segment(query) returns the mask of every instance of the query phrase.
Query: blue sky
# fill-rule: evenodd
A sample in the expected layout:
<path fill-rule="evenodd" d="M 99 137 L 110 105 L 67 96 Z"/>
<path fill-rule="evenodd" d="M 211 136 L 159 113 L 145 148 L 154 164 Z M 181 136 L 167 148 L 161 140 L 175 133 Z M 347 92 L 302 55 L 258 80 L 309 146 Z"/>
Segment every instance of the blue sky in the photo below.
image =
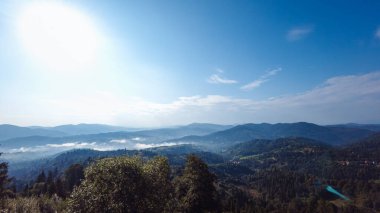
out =
<path fill-rule="evenodd" d="M 9 123 L 21 125 L 55 125 L 67 123 L 103 123 L 130 126 L 166 126 L 198 122 L 231 123 L 289 122 L 304 121 L 324 124 L 354 122 L 363 123 L 380 123 L 380 12 L 380 1 L 209 1 L 1 1 L 0 6 L 0 114 L 0 123 Z"/>

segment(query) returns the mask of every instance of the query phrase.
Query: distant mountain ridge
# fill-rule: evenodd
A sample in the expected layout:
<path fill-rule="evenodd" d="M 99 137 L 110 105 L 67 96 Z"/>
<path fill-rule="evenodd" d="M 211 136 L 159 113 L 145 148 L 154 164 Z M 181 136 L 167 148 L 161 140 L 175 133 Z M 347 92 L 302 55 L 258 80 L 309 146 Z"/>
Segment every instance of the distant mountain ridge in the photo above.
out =
<path fill-rule="evenodd" d="M 139 132 L 143 134 L 147 134 L 151 136 L 156 135 L 162 135 L 169 134 L 175 137 L 182 137 L 186 135 L 204 135 L 208 134 L 212 132 L 224 130 L 233 127 L 232 125 L 223 125 L 203 123 L 192 123 L 192 124 L 174 127 L 160 128 L 151 129 L 133 128 L 100 124 L 87 124 L 84 123 L 80 124 L 73 124 L 61 125 L 53 127 L 35 126 L 26 127 L 22 127 L 14 125 L 4 124 L 0 125 L 0 141 L 9 139 L 14 138 L 19 138 L 33 136 L 61 137 L 65 136 L 88 135 L 115 132 Z M 175 136 L 174 132 L 177 132 Z"/>
<path fill-rule="evenodd" d="M 258 124 L 252 124 L 252 123 L 240 125 L 234 127 L 226 130 L 217 132 L 204 136 L 188 136 L 170 141 L 192 142 L 195 143 L 212 144 L 222 146 L 226 146 L 241 142 L 257 139 L 274 139 L 286 137 L 304 137 L 334 145 L 340 145 L 356 141 L 366 137 L 374 133 L 374 131 L 349 127 L 338 127 L 320 126 L 315 124 L 303 122 L 299 122 L 297 123 L 284 123 L 270 124 L 266 123 Z"/>
<path fill-rule="evenodd" d="M 32 147 L 49 145 L 56 148 L 60 145 L 65 146 L 64 144 L 71 145 L 75 143 L 80 144 L 91 143 L 95 143 L 98 145 L 111 145 L 115 147 L 115 149 L 126 148 L 132 149 L 129 146 L 133 145 L 133 143 L 146 144 L 156 144 L 166 140 L 177 138 L 189 135 L 205 135 L 232 127 L 228 125 L 206 124 L 195 123 L 189 125 L 169 128 L 135 131 L 120 131 L 90 134 L 68 135 L 60 135 L 56 137 L 43 135 L 27 135 L 24 137 L 16 137 L 3 140 L 0 140 L 3 149 L 6 151 L 17 149 L 24 147 L 24 151 Z M 76 128 L 79 126 L 64 126 L 63 129 L 70 128 Z M 106 126 L 105 129 L 112 130 L 116 129 L 112 127 Z M 90 127 L 99 127 L 99 125 L 90 125 Z M 40 129 L 31 129 L 36 131 Z M 48 131 L 49 130 L 41 129 L 44 131 Z M 62 125 L 58 128 L 62 129 Z M 89 125 L 85 126 L 89 128 Z M 42 147 L 36 147 L 40 149 Z M 46 147 L 43 147 L 46 151 Z"/>
<path fill-rule="evenodd" d="M 191 154 L 196 154 L 209 163 L 220 163 L 224 162 L 223 157 L 214 153 L 204 152 L 197 147 L 192 145 L 178 145 L 176 146 L 151 148 L 142 150 L 127 150 L 123 149 L 108 151 L 101 151 L 86 149 L 77 149 L 61 153 L 42 159 L 27 161 L 16 163 L 12 163 L 9 171 L 11 175 L 20 178 L 34 178 L 42 170 L 53 170 L 59 168 L 62 173 L 66 168 L 75 163 L 88 164 L 98 159 L 102 158 L 122 156 L 132 156 L 136 155 L 151 158 L 155 156 L 167 156 L 171 165 L 182 165 L 185 163 L 186 155 Z"/>
<path fill-rule="evenodd" d="M 266 123 L 256 124 L 251 123 L 236 126 L 198 123 L 169 128 L 134 131 L 122 131 L 88 134 L 71 135 L 67 133 L 60 132 L 56 130 L 33 127 L 28 129 L 23 127 L 11 126 L 13 128 L 29 131 L 22 137 L 13 138 L 3 137 L 9 139 L 0 140 L 1 147 L 5 157 L 9 159 L 17 160 L 28 154 L 32 158 L 38 157 L 40 152 L 41 157 L 50 155 L 72 149 L 84 148 L 100 150 L 133 149 L 142 149 L 152 147 L 185 144 L 195 144 L 201 146 L 206 150 L 219 152 L 238 143 L 259 139 L 263 139 L 274 140 L 279 138 L 294 137 L 298 137 L 307 138 L 325 143 L 331 145 L 342 145 L 351 143 L 362 139 L 376 132 L 375 131 L 351 126 L 347 127 L 339 125 L 335 126 L 322 126 L 310 123 L 302 122 L 296 123 L 286 123 L 270 124 Z M 84 124 L 80 125 L 70 125 L 58 126 L 57 128 L 62 130 L 66 129 L 75 129 L 83 131 L 106 131 L 117 130 L 118 127 L 94 124 Z M 13 136 L 17 133 L 17 131 L 13 131 Z M 1 127 L 7 127 L 7 125 L 1 125 Z"/>
<path fill-rule="evenodd" d="M 85 149 L 78 149 L 65 152 L 43 159 L 32 161 L 13 163 L 11 167 L 11 174 L 19 178 L 25 176 L 34 177 L 41 169 L 52 170 L 56 168 L 63 170 L 73 163 L 88 163 L 99 158 L 120 156 L 127 155 L 137 155 L 150 158 L 159 155 L 166 156 L 172 165 L 182 165 L 187 154 L 194 153 L 209 163 L 213 170 L 219 173 L 226 173 L 227 170 L 234 172 L 242 169 L 246 172 L 250 173 L 257 169 L 265 169 L 275 165 L 278 167 L 285 167 L 294 171 L 306 172 L 316 174 L 325 169 L 334 169 L 335 167 L 329 168 L 337 165 L 337 161 L 350 160 L 370 161 L 375 160 L 376 163 L 380 162 L 380 133 L 375 133 L 357 142 L 341 147 L 330 146 L 315 140 L 299 137 L 288 137 L 271 140 L 263 139 L 258 139 L 235 144 L 231 146 L 222 152 L 218 153 L 203 151 L 201 146 L 186 144 L 182 145 L 157 147 L 140 150 L 127 150 L 123 149 L 110 151 L 100 151 Z"/>
<path fill-rule="evenodd" d="M 268 168 L 274 165 L 278 167 L 286 167 L 292 170 L 304 171 L 306 170 L 312 173 L 317 173 L 324 167 L 333 162 L 330 153 L 341 149 L 341 147 L 333 147 L 311 139 L 296 137 L 289 137 L 285 138 L 281 138 L 273 140 L 269 140 L 259 139 L 237 144 L 227 149 L 223 153 L 231 158 L 236 162 L 254 170 L 259 168 L 264 169 Z"/>
<path fill-rule="evenodd" d="M 37 129 L 42 129 L 53 130 L 63 132 L 67 134 L 68 135 L 76 135 L 93 134 L 123 131 L 134 131 L 139 129 L 128 128 L 126 127 L 108 125 L 100 124 L 88 124 L 82 123 L 80 124 L 73 124 L 61 125 L 53 127 L 32 127 L 30 128 Z"/>
<path fill-rule="evenodd" d="M 380 124 L 361 124 L 353 123 L 349 123 L 347 124 L 341 124 L 331 125 L 327 125 L 327 127 L 344 127 L 360 129 L 364 129 L 373 131 L 380 132 Z"/>
<path fill-rule="evenodd" d="M 0 127 L 0 141 L 14 138 L 18 138 L 34 136 L 59 137 L 76 135 L 91 134 L 95 134 L 111 132 L 124 131 L 133 131 L 131 130 L 137 131 L 138 129 L 127 128 L 125 127 L 114 126 L 99 124 L 79 124 L 75 125 L 73 124 L 63 125 L 52 127 L 35 126 L 25 127 L 15 126 L 17 125 L 2 124 Z"/>
<path fill-rule="evenodd" d="M 324 152 L 333 148 L 326 144 L 310 139 L 306 138 L 294 137 L 289 137 L 285 138 L 281 138 L 273 140 L 263 139 L 258 139 L 250 141 L 240 143 L 232 146 L 222 153 L 231 156 L 241 156 L 256 155 L 274 151 L 278 153 L 282 151 L 282 152 L 287 151 L 298 151 L 306 148 L 314 152 Z"/>
<path fill-rule="evenodd" d="M 2 124 L 1 126 L 0 124 L 0 140 L 5 140 L 18 137 L 23 137 L 34 136 L 38 135 L 41 136 L 58 137 L 64 136 L 68 135 L 64 132 L 56 130 L 44 129 L 36 129 L 25 127 L 21 127 L 13 125 L 6 124 Z"/>

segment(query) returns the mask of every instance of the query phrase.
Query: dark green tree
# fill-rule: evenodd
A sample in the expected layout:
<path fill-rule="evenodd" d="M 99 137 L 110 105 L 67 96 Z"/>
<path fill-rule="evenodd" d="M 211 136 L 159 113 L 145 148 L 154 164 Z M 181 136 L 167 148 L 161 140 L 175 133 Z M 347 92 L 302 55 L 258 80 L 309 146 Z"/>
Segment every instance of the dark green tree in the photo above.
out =
<path fill-rule="evenodd" d="M 187 158 L 186 165 L 182 176 L 177 177 L 175 181 L 175 190 L 176 198 L 178 203 L 178 207 L 177 211 L 184 212 L 198 212 L 213 211 L 217 209 L 218 205 L 217 206 L 216 189 L 214 185 L 216 180 L 216 176 L 208 171 L 208 166 L 202 160 L 194 155 L 189 155 Z"/>
<path fill-rule="evenodd" d="M 55 185 L 56 192 L 57 196 L 65 198 L 67 194 L 66 193 L 64 185 L 61 179 L 59 178 L 57 178 L 54 185 Z"/>
<path fill-rule="evenodd" d="M 46 182 L 46 176 L 44 171 L 42 170 L 40 174 L 37 176 L 36 183 L 42 183 Z"/>
<path fill-rule="evenodd" d="M 49 170 L 48 175 L 46 182 L 46 186 L 48 195 L 51 196 L 55 193 L 56 193 L 56 189 L 54 181 L 53 173 L 54 172 L 50 171 Z"/>
<path fill-rule="evenodd" d="M 85 169 L 85 178 L 79 187 L 75 187 L 68 202 L 69 208 L 69 212 L 159 212 L 164 212 L 168 202 L 170 187 L 170 168 L 166 158 L 158 157 L 145 163 L 141 158 L 135 157 L 120 157 L 116 158 L 109 158 L 101 160 Z"/>
<path fill-rule="evenodd" d="M 69 193 L 70 192 L 73 190 L 74 186 L 79 186 L 81 182 L 84 178 L 84 169 L 82 165 L 80 164 L 73 164 L 67 169 L 66 170 L 64 174 L 65 179 L 68 189 Z"/>
<path fill-rule="evenodd" d="M 12 195 L 12 191 L 8 189 L 8 186 L 11 180 L 12 179 L 8 178 L 8 164 L 5 162 L 1 162 L 0 165 L 0 207 L 1 209 L 4 205 L 5 204 L 5 200 L 8 196 Z M 1 152 L 0 154 L 1 156 Z"/>

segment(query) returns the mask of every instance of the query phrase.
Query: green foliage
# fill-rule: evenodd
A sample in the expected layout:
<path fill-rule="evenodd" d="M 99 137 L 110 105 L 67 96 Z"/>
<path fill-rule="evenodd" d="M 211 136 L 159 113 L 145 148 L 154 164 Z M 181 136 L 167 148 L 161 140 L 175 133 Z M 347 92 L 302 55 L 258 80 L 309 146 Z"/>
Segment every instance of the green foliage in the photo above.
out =
<path fill-rule="evenodd" d="M 116 158 L 110 158 L 99 160 L 97 163 L 90 166 L 85 170 L 85 178 L 81 185 L 75 188 L 68 202 L 70 212 L 163 212 L 169 200 L 170 190 L 170 179 L 169 181 L 170 169 L 167 158 L 157 157 L 145 163 L 141 158 L 135 157 L 118 157 Z"/>
<path fill-rule="evenodd" d="M 182 176 L 176 178 L 175 182 L 175 186 L 176 198 L 178 202 L 178 210 L 181 212 L 202 212 L 206 210 L 212 211 L 217 209 L 216 194 L 216 190 L 214 184 L 216 180 L 216 176 L 209 172 L 208 167 L 202 160 L 194 155 L 189 155 L 187 158 L 185 169 Z"/>
<path fill-rule="evenodd" d="M 185 152 L 179 147 L 167 153 L 160 147 L 160 153 L 168 156 L 169 160 L 161 157 L 152 158 L 154 155 L 147 152 L 139 152 L 140 157 L 128 157 L 108 158 L 101 160 L 87 168 L 83 177 L 83 167 L 88 163 L 72 165 L 64 173 L 61 167 L 59 172 L 40 173 L 35 183 L 30 183 L 24 190 L 23 196 L 31 196 L 32 201 L 37 195 L 44 199 L 38 202 L 49 212 L 50 206 L 59 212 L 61 208 L 50 202 L 56 198 L 63 199 L 71 193 L 67 200 L 69 212 L 235 212 L 339 212 L 380 212 L 380 135 L 378 134 L 361 142 L 344 147 L 332 147 L 304 138 L 286 138 L 274 140 L 257 140 L 238 144 L 224 151 L 224 156 L 203 152 L 197 152 L 197 156 L 188 156 L 183 170 Z M 350 198 L 349 202 L 342 200 L 325 190 L 326 185 L 331 185 L 343 194 Z M 209 172 L 209 169 L 219 176 L 216 183 L 216 176 Z M 16 205 L 17 199 L 7 199 Z M 168 161 L 172 163 L 172 168 L 168 166 Z M 83 151 L 72 153 L 80 155 Z M 73 158 L 66 156 L 65 160 Z M 207 166 L 200 158 L 206 161 Z M 127 153 L 124 151 L 116 154 Z"/>
<path fill-rule="evenodd" d="M 37 183 L 41 183 L 46 181 L 46 176 L 44 171 L 42 171 L 38 176 L 36 180 Z"/>
<path fill-rule="evenodd" d="M 6 204 L 4 208 L 4 212 L 21 213 L 35 213 L 39 212 L 44 213 L 57 213 L 64 212 L 65 208 L 65 204 L 63 200 L 56 197 L 54 198 L 50 198 L 45 196 L 39 197 L 31 196 L 33 197 L 19 197 L 12 199 L 8 199 L 6 200 Z"/>
<path fill-rule="evenodd" d="M 67 169 L 66 170 L 64 174 L 65 174 L 65 180 L 67 184 L 68 190 L 70 192 L 73 190 L 74 186 L 79 186 L 79 185 L 84 178 L 84 167 L 80 164 L 73 164 Z"/>
<path fill-rule="evenodd" d="M 4 162 L 1 162 L 0 165 L 0 208 L 4 207 L 5 199 L 10 196 L 12 195 L 12 191 L 11 191 L 7 188 L 9 183 L 10 183 L 10 179 L 8 177 L 8 164 Z M 1 152 L 0 154 L 1 156 Z"/>

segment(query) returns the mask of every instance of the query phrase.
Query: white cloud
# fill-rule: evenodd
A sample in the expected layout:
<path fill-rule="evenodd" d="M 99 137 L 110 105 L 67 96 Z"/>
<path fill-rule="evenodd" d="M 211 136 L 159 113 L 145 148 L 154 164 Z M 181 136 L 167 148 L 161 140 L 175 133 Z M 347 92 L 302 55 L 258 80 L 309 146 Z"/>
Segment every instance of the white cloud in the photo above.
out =
<path fill-rule="evenodd" d="M 181 143 L 167 142 L 163 142 L 165 143 L 151 144 L 145 144 L 139 143 L 135 144 L 134 148 L 137 149 L 144 149 L 157 147 L 166 146 L 172 146 L 184 144 L 185 143 Z"/>
<path fill-rule="evenodd" d="M 254 89 L 260 87 L 264 82 L 268 81 L 270 77 L 276 75 L 279 71 L 283 70 L 281 68 L 278 68 L 271 70 L 266 73 L 267 74 L 262 75 L 259 79 L 252 81 L 252 82 L 242 86 L 241 89 L 246 91 Z"/>
<path fill-rule="evenodd" d="M 145 141 L 145 138 L 137 137 L 133 138 L 131 140 L 125 139 L 114 139 L 110 140 L 110 143 L 122 144 L 126 144 L 133 145 L 136 143 L 134 142 L 140 142 Z"/>
<path fill-rule="evenodd" d="M 313 27 L 307 26 L 303 26 L 301 27 L 297 27 L 293 28 L 287 32 L 287 33 L 286 37 L 288 41 L 296 41 L 304 38 L 308 35 L 314 31 Z"/>
<path fill-rule="evenodd" d="M 216 72 L 219 73 L 224 73 L 224 71 L 222 69 L 218 68 L 216 68 Z"/>
<path fill-rule="evenodd" d="M 55 144 L 49 144 L 45 145 L 48 147 L 57 148 L 82 148 L 91 146 L 95 146 L 96 144 L 96 142 L 89 143 L 85 142 L 70 142 L 72 143 Z"/>
<path fill-rule="evenodd" d="M 221 77 L 217 74 L 212 74 L 214 75 L 211 75 L 207 81 L 210 83 L 215 84 L 234 84 L 238 82 L 235 80 L 233 80 Z"/>
<path fill-rule="evenodd" d="M 130 140 L 137 141 L 145 141 L 145 138 L 137 137 L 133 138 Z"/>
<path fill-rule="evenodd" d="M 257 79 L 259 80 L 254 80 L 254 81 L 241 87 L 242 90 L 246 90 L 246 91 L 254 89 L 260 87 L 262 83 L 266 82 L 268 80 L 266 79 Z"/>
<path fill-rule="evenodd" d="M 369 123 L 375 123 L 380 121 L 380 71 L 357 75 L 339 76 L 328 79 L 318 86 L 310 90 L 297 94 L 270 98 L 262 100 L 247 99 L 218 95 L 200 95 L 180 97 L 171 102 L 163 103 L 154 102 L 138 98 L 127 98 L 108 93 L 98 93 L 84 97 L 80 96 L 69 99 L 39 100 L 40 109 L 36 112 L 30 111 L 29 116 L 35 115 L 40 119 L 48 121 L 55 120 L 66 123 L 78 123 L 82 122 L 95 123 L 104 123 L 142 127 L 156 127 L 183 124 L 195 122 L 223 123 L 227 124 L 253 122 L 285 122 L 306 121 L 320 123 L 344 123 L 348 122 Z M 14 118 L 2 115 L 3 123 L 7 122 L 6 117 L 10 121 Z M 279 71 L 270 71 L 265 75 L 272 76 Z M 42 109 L 46 114 L 38 114 Z"/>
<path fill-rule="evenodd" d="M 375 38 L 376 36 L 379 40 L 380 38 L 380 26 L 375 33 Z"/>
<path fill-rule="evenodd" d="M 232 84 L 239 83 L 236 80 L 228 79 L 220 76 L 225 72 L 222 69 L 218 68 L 215 70 L 217 73 L 218 74 L 214 74 L 210 76 L 207 80 L 208 83 L 215 84 Z"/>
<path fill-rule="evenodd" d="M 123 144 L 131 142 L 126 139 L 114 139 L 109 141 L 111 142 L 109 143 L 114 143 Z"/>
<path fill-rule="evenodd" d="M 92 143 L 86 142 L 66 142 L 68 143 L 56 144 L 51 144 L 41 145 L 30 147 L 24 147 L 16 148 L 8 150 L 8 153 L 31 152 L 43 152 L 54 151 L 54 153 L 58 151 L 62 151 L 72 149 L 91 148 L 97 148 L 99 145 L 95 142 L 90 142 Z"/>
<path fill-rule="evenodd" d="M 280 97 L 272 97 L 265 100 L 257 101 L 250 99 L 239 99 L 230 97 L 213 95 L 214 96 L 203 96 L 183 97 L 178 100 L 171 103 L 159 105 L 160 113 L 154 113 L 152 109 L 151 117 L 161 120 L 166 120 L 165 124 L 190 123 L 196 121 L 200 122 L 227 123 L 266 122 L 287 122 L 306 121 L 320 123 L 344 123 L 348 122 L 369 123 L 380 122 L 380 72 L 372 72 L 366 74 L 334 77 L 327 80 L 322 84 L 315 88 L 305 92 L 298 94 Z M 151 107 L 156 108 L 152 104 Z"/>
<path fill-rule="evenodd" d="M 93 142 L 89 143 L 87 142 L 71 142 L 59 144 L 50 144 L 28 147 L 23 147 L 10 149 L 5 151 L 6 154 L 29 153 L 46 153 L 53 154 L 73 149 L 92 149 L 100 151 L 105 151 L 121 149 L 137 150 L 165 146 L 172 146 L 176 145 L 185 144 L 185 143 L 178 142 L 174 143 L 175 142 L 151 143 L 135 143 L 125 139 L 117 140 L 119 139 L 110 140 L 110 144 L 106 143 L 99 143 Z"/>

